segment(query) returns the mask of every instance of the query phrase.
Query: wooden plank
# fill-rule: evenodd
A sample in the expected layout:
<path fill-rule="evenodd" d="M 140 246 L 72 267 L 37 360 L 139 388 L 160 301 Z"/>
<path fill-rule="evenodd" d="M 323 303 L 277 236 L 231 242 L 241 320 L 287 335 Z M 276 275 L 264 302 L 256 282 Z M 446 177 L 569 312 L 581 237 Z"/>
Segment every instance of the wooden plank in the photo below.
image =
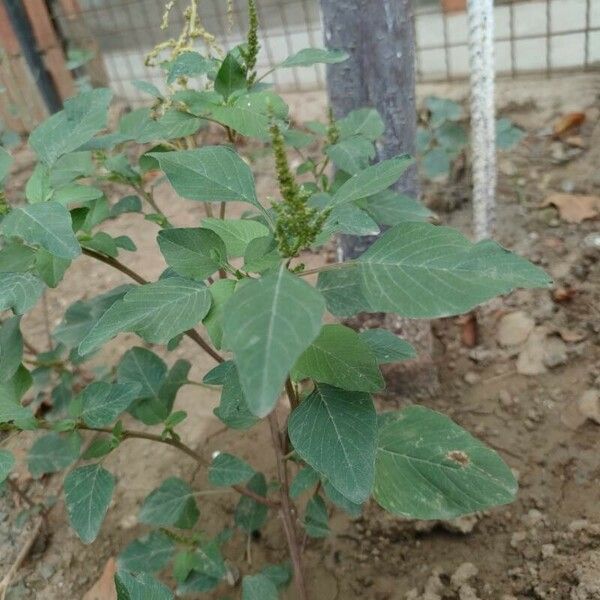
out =
<path fill-rule="evenodd" d="M 20 55 L 21 51 L 20 44 L 12 26 L 11 22 L 4 6 L 3 2 L 0 2 L 0 45 L 6 52 L 10 56 Z"/>
<path fill-rule="evenodd" d="M 43 56 L 44 63 L 62 100 L 73 96 L 75 92 L 75 86 L 71 72 L 67 69 L 65 56 L 44 0 L 22 0 L 26 12 L 31 25 L 38 49 Z"/>

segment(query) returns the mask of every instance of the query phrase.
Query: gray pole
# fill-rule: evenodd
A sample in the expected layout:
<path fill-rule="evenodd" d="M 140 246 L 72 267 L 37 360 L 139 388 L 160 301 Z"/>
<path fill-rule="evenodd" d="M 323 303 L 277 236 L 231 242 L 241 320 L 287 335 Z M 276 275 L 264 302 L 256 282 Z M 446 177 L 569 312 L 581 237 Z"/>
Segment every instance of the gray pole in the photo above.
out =
<path fill-rule="evenodd" d="M 327 82 L 330 102 L 336 118 L 342 117 L 352 110 L 367 106 L 376 107 L 386 124 L 385 137 L 378 146 L 378 159 L 382 160 L 403 153 L 415 154 L 416 125 L 415 78 L 415 46 L 410 0 L 321 0 L 326 47 L 344 49 L 351 56 L 346 62 L 327 66 Z M 431 359 L 433 342 L 429 323 L 425 321 L 410 321 L 389 314 L 382 325 L 404 337 L 414 345 L 420 358 L 390 372 L 392 386 L 399 391 L 430 392 L 437 386 L 437 374 Z M 351 259 L 361 254 L 376 238 L 372 237 L 358 237 L 343 235 L 340 240 L 340 252 L 343 259 Z M 418 199 L 420 192 L 416 166 L 412 166 L 396 186 L 397 190 Z"/>

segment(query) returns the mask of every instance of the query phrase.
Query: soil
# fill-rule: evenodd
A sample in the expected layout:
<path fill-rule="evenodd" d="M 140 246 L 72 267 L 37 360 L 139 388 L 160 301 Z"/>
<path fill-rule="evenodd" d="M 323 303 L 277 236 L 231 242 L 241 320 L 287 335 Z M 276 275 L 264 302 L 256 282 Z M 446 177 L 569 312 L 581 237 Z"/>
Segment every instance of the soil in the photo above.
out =
<path fill-rule="evenodd" d="M 304 558 L 312 598 L 319 600 L 363 599 L 370 600 L 526 600 L 596 600 L 600 598 L 600 422 L 593 390 L 600 390 L 600 222 L 596 219 L 574 224 L 563 223 L 556 208 L 540 206 L 551 192 L 599 194 L 600 108 L 597 77 L 588 76 L 552 81 L 526 81 L 501 84 L 498 95 L 500 111 L 525 129 L 528 135 L 516 150 L 500 157 L 497 236 L 500 242 L 548 269 L 556 281 L 553 290 L 519 291 L 477 309 L 478 344 L 470 348 L 461 341 L 466 327 L 459 318 L 434 321 L 441 386 L 435 397 L 418 401 L 448 415 L 497 450 L 518 476 L 520 489 L 516 503 L 448 523 L 405 521 L 384 513 L 373 501 L 353 520 L 336 509 L 331 512 L 332 535 L 326 540 L 308 539 Z M 142 498 L 169 475 L 191 479 L 199 494 L 202 528 L 212 536 L 231 523 L 237 496 L 229 493 L 207 494 L 206 473 L 194 472 L 194 464 L 173 450 L 143 441 L 129 441 L 105 461 L 120 483 L 98 540 L 91 546 L 82 545 L 67 525 L 61 499 L 50 514 L 47 534 L 39 537 L 29 557 L 16 576 L 6 600 L 38 598 L 82 599 L 109 562 L 127 542 L 145 532 L 135 519 Z M 217 450 L 232 452 L 270 475 L 275 473 L 267 428 L 261 424 L 242 436 L 225 429 L 211 413 L 219 398 L 213 391 L 189 385 L 180 391 L 176 406 L 190 415 L 180 428 L 183 439 L 207 457 Z M 71 267 L 59 289 L 46 293 L 50 329 L 70 303 L 126 282 L 125 276 L 84 256 Z M 251 544 L 252 566 L 247 564 L 246 539 L 238 533 L 225 546 L 226 557 L 244 573 L 287 558 L 281 524 L 274 518 Z M 156 227 L 130 214 L 109 225 L 110 232 L 131 235 L 140 250 L 121 259 L 147 278 L 156 278 L 165 266 L 155 246 Z M 424 200 L 437 209 L 442 222 L 470 231 L 468 177 L 463 173 L 442 184 L 425 184 Z M 0 575 L 12 564 L 34 519 L 17 518 L 25 507 L 20 497 L 6 491 L 0 499 Z M 176 225 L 196 225 L 204 214 L 201 204 L 179 201 L 163 184 L 158 195 L 160 205 Z M 578 133 L 583 149 L 551 137 L 552 124 L 569 110 L 585 111 L 586 119 Z M 214 364 L 186 339 L 177 350 L 163 355 L 170 365 L 179 357 L 189 357 L 194 365 L 190 378 L 197 380 Z M 132 335 L 121 335 L 94 359 L 92 367 L 114 364 L 127 347 L 142 344 Z M 23 320 L 26 337 L 38 346 L 45 344 L 47 327 L 42 304 Z M 252 152 L 260 196 L 265 197 L 271 190 L 269 157 Z M 289 98 L 306 119 L 323 114 L 323 94 Z M 415 400 L 394 389 L 376 399 L 380 410 L 401 407 Z M 53 481 L 32 481 L 22 468 L 16 480 L 35 501 Z M 465 98 L 464 87 L 445 87 L 420 91 L 459 98 Z M 224 582 L 217 592 L 201 596 L 213 599 L 240 596 Z M 528 323 L 528 338 L 511 337 L 510 322 Z M 11 443 L 22 459 L 31 439 L 26 434 Z M 19 157 L 21 182 L 26 178 L 28 158 L 25 150 Z M 317 264 L 325 256 L 307 255 L 307 262 Z M 588 404 L 577 402 L 587 391 Z M 292 588 L 283 597 L 295 598 Z M 110 595 L 86 596 L 106 600 Z"/>

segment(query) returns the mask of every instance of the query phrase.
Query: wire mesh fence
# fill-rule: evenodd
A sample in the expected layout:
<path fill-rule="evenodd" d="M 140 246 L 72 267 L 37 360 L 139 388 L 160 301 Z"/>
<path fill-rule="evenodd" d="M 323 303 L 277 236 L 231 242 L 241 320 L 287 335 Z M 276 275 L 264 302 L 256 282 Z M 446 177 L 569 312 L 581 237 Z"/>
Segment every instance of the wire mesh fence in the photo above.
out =
<path fill-rule="evenodd" d="M 551 74 L 567 70 L 579 71 L 600 67 L 600 0 L 504 0 L 497 3 L 494 11 L 496 64 L 497 75 L 516 77 L 523 74 L 538 73 Z M 82 43 L 82 32 L 96 40 L 111 84 L 119 95 L 134 104 L 143 99 L 132 81 L 140 79 L 161 83 L 159 70 L 144 66 L 145 55 L 157 43 L 169 37 L 176 37 L 182 25 L 181 10 L 187 1 L 178 0 L 166 31 L 159 28 L 166 0 L 78 0 L 77 8 L 85 27 L 74 30 L 64 12 L 64 2 L 53 0 L 54 15 L 68 42 L 75 47 Z M 415 3 L 413 16 L 417 43 L 417 77 L 419 82 L 456 80 L 468 77 L 467 19 L 465 12 L 445 13 L 437 0 L 422 0 Z M 290 54 L 308 46 L 322 46 L 322 27 L 318 0 L 258 0 L 262 49 L 258 69 L 269 69 Z M 206 29 L 215 35 L 224 51 L 244 41 L 246 22 L 246 0 L 202 0 L 201 15 Z M 274 85 L 281 91 L 305 91 L 323 88 L 326 74 L 321 65 L 313 68 L 293 69 L 273 72 Z"/>

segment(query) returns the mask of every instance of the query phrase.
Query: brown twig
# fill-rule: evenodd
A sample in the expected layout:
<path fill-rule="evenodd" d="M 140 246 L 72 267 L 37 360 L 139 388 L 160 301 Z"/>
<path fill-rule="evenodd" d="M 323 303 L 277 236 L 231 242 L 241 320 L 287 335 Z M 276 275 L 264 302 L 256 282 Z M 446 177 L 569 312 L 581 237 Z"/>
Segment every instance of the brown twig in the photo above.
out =
<path fill-rule="evenodd" d="M 306 585 L 303 570 L 300 546 L 295 525 L 294 513 L 289 494 L 289 485 L 286 465 L 284 459 L 284 455 L 281 434 L 277 417 L 274 410 L 268 416 L 273 446 L 275 451 L 277 467 L 277 475 L 281 487 L 280 492 L 280 513 L 293 567 L 294 575 L 294 580 L 298 594 L 299 600 L 308 600 Z"/>
<path fill-rule="evenodd" d="M 120 271 L 141 285 L 149 283 L 146 279 L 116 259 L 111 257 L 106 256 L 93 250 L 86 248 L 82 248 L 82 252 L 86 255 L 106 264 Z M 208 344 L 196 330 L 191 329 L 185 332 L 185 335 L 191 339 L 196 343 L 215 360 L 220 363 L 225 360 Z"/>

